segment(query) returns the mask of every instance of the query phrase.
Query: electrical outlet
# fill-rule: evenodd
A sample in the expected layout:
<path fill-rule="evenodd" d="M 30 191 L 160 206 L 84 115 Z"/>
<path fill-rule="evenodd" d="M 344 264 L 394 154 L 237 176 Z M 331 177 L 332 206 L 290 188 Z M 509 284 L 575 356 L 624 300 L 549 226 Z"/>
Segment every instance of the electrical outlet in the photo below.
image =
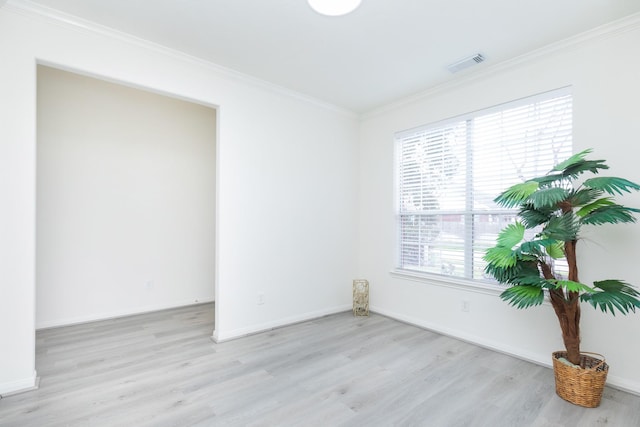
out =
<path fill-rule="evenodd" d="M 463 302 L 462 300 L 461 310 L 464 312 L 469 312 L 470 310 L 470 302 L 466 300 L 464 300 Z"/>
<path fill-rule="evenodd" d="M 265 297 L 264 293 L 258 293 L 257 296 L 257 304 L 259 305 L 263 305 L 265 302 Z"/>

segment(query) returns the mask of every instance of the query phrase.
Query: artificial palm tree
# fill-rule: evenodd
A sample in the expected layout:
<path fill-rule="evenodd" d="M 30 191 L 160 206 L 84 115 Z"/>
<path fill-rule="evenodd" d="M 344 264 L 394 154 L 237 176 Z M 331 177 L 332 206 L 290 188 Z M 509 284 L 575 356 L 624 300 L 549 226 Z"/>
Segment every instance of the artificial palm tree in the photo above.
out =
<path fill-rule="evenodd" d="M 558 164 L 547 174 L 510 187 L 496 198 L 495 202 L 506 208 L 519 208 L 518 220 L 504 228 L 497 237 L 497 244 L 486 252 L 484 258 L 487 263 L 485 271 L 499 282 L 510 286 L 501 294 L 501 298 L 517 308 L 526 308 L 541 304 L 547 294 L 559 320 L 568 360 L 577 366 L 580 362 L 580 302 L 587 302 L 605 312 L 627 314 L 640 307 L 639 293 L 630 285 L 620 280 L 601 280 L 589 285 L 579 282 L 576 260 L 576 247 L 582 226 L 636 222 L 634 215 L 640 210 L 617 204 L 612 197 L 627 192 L 640 190 L 639 185 L 623 178 L 613 177 L 591 177 L 579 183 L 575 183 L 581 175 L 588 172 L 594 174 L 608 167 L 603 160 L 588 160 L 584 157 L 592 150 L 585 150 Z M 564 258 L 568 267 L 568 277 L 563 277 L 556 272 L 555 265 Z M 525 230 L 538 230 L 532 239 L 525 239 Z"/>

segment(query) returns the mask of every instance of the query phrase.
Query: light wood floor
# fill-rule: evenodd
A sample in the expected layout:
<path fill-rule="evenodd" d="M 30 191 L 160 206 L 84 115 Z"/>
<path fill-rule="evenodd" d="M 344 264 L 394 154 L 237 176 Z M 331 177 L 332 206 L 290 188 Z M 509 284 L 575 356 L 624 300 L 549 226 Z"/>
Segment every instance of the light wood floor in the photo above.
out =
<path fill-rule="evenodd" d="M 555 396 L 552 370 L 376 315 L 357 319 L 347 312 L 216 345 L 209 339 L 213 328 L 213 304 L 206 304 L 125 318 L 41 331 L 37 333 L 37 369 L 41 379 L 39 390 L 0 399 L 0 426 L 428 426 L 432 427 L 469 426 L 507 427 L 540 426 L 640 426 L 640 397 L 608 388 L 599 409 L 579 408 Z"/>

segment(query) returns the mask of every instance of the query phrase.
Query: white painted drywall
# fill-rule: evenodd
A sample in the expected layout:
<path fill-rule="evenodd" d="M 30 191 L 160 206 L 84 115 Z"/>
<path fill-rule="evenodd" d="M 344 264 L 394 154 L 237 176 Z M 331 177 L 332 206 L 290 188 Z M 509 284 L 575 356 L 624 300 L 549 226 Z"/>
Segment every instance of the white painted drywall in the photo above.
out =
<path fill-rule="evenodd" d="M 359 259 L 361 276 L 370 279 L 372 292 L 371 303 L 372 310 L 549 365 L 551 352 L 562 348 L 560 331 L 550 305 L 519 312 L 499 300 L 496 294 L 443 286 L 435 282 L 417 282 L 389 274 L 395 267 L 395 235 L 393 173 L 394 152 L 393 133 L 399 131 L 560 87 L 572 86 L 574 98 L 574 151 L 592 147 L 596 158 L 608 159 L 613 174 L 640 182 L 637 154 L 637 140 L 640 133 L 640 122 L 637 118 L 640 95 L 640 57 L 632 54 L 640 44 L 640 20 L 633 22 L 590 40 L 582 40 L 577 44 L 510 66 L 497 67 L 457 85 L 451 85 L 367 116 L 361 126 L 360 181 L 360 234 Z M 636 362 L 640 347 L 640 315 L 610 317 L 585 306 L 583 312 L 582 349 L 604 353 L 611 366 L 609 382 L 640 394 L 640 365 Z M 611 278 L 621 278 L 640 286 L 640 273 L 637 268 L 638 243 L 640 239 L 640 225 L 622 225 L 595 230 L 579 243 L 582 281 L 590 281 Z M 640 207 L 640 196 L 635 194 L 624 199 L 629 205 Z M 470 302 L 470 312 L 462 312 L 462 301 Z"/>
<path fill-rule="evenodd" d="M 63 325 L 213 300 L 215 277 L 215 166 L 216 112 L 213 108 L 39 65 L 37 76 L 36 324 L 37 328 Z"/>
<path fill-rule="evenodd" d="M 285 323 L 350 308 L 350 285 L 357 268 L 357 220 L 358 120 L 354 115 L 291 92 L 226 71 L 215 66 L 104 30 L 97 32 L 40 15 L 8 2 L 0 11 L 0 202 L 0 393 L 27 388 L 35 383 L 34 361 L 36 234 L 36 66 L 38 62 L 218 107 L 217 124 L 215 288 L 216 310 L 215 336 L 222 340 Z M 264 293 L 264 305 L 257 305 L 257 294 Z"/>

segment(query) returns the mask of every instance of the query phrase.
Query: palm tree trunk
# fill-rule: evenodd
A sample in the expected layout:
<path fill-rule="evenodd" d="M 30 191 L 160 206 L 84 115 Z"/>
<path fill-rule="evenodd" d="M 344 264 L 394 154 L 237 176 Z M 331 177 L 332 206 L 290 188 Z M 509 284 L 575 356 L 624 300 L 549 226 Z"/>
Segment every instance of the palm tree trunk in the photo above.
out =
<path fill-rule="evenodd" d="M 579 294 L 575 292 L 565 292 L 561 289 L 557 289 L 550 292 L 551 301 L 559 321 L 562 332 L 562 336 L 567 353 L 567 358 L 572 364 L 580 365 L 580 309 Z M 576 246 L 577 240 L 565 242 L 564 248 L 569 270 L 568 279 L 575 282 L 579 282 L 576 255 Z"/>
<path fill-rule="evenodd" d="M 576 365 L 580 365 L 580 311 L 579 294 L 575 292 L 569 292 L 565 293 L 562 288 L 550 290 L 550 296 L 551 302 L 561 327 L 563 341 L 567 352 L 567 359 L 572 363 Z M 569 269 L 569 274 L 568 279 L 572 281 L 578 282 L 578 273 L 576 259 L 576 240 L 565 242 L 565 253 Z M 542 268 L 543 275 L 548 279 L 553 279 L 551 268 L 545 264 Z"/>
<path fill-rule="evenodd" d="M 567 359 L 572 363 L 576 365 L 580 365 L 580 307 L 577 293 L 570 292 L 567 299 L 561 289 L 550 290 L 551 302 L 559 321 L 562 332 L 562 336 L 565 347 L 567 351 Z"/>

